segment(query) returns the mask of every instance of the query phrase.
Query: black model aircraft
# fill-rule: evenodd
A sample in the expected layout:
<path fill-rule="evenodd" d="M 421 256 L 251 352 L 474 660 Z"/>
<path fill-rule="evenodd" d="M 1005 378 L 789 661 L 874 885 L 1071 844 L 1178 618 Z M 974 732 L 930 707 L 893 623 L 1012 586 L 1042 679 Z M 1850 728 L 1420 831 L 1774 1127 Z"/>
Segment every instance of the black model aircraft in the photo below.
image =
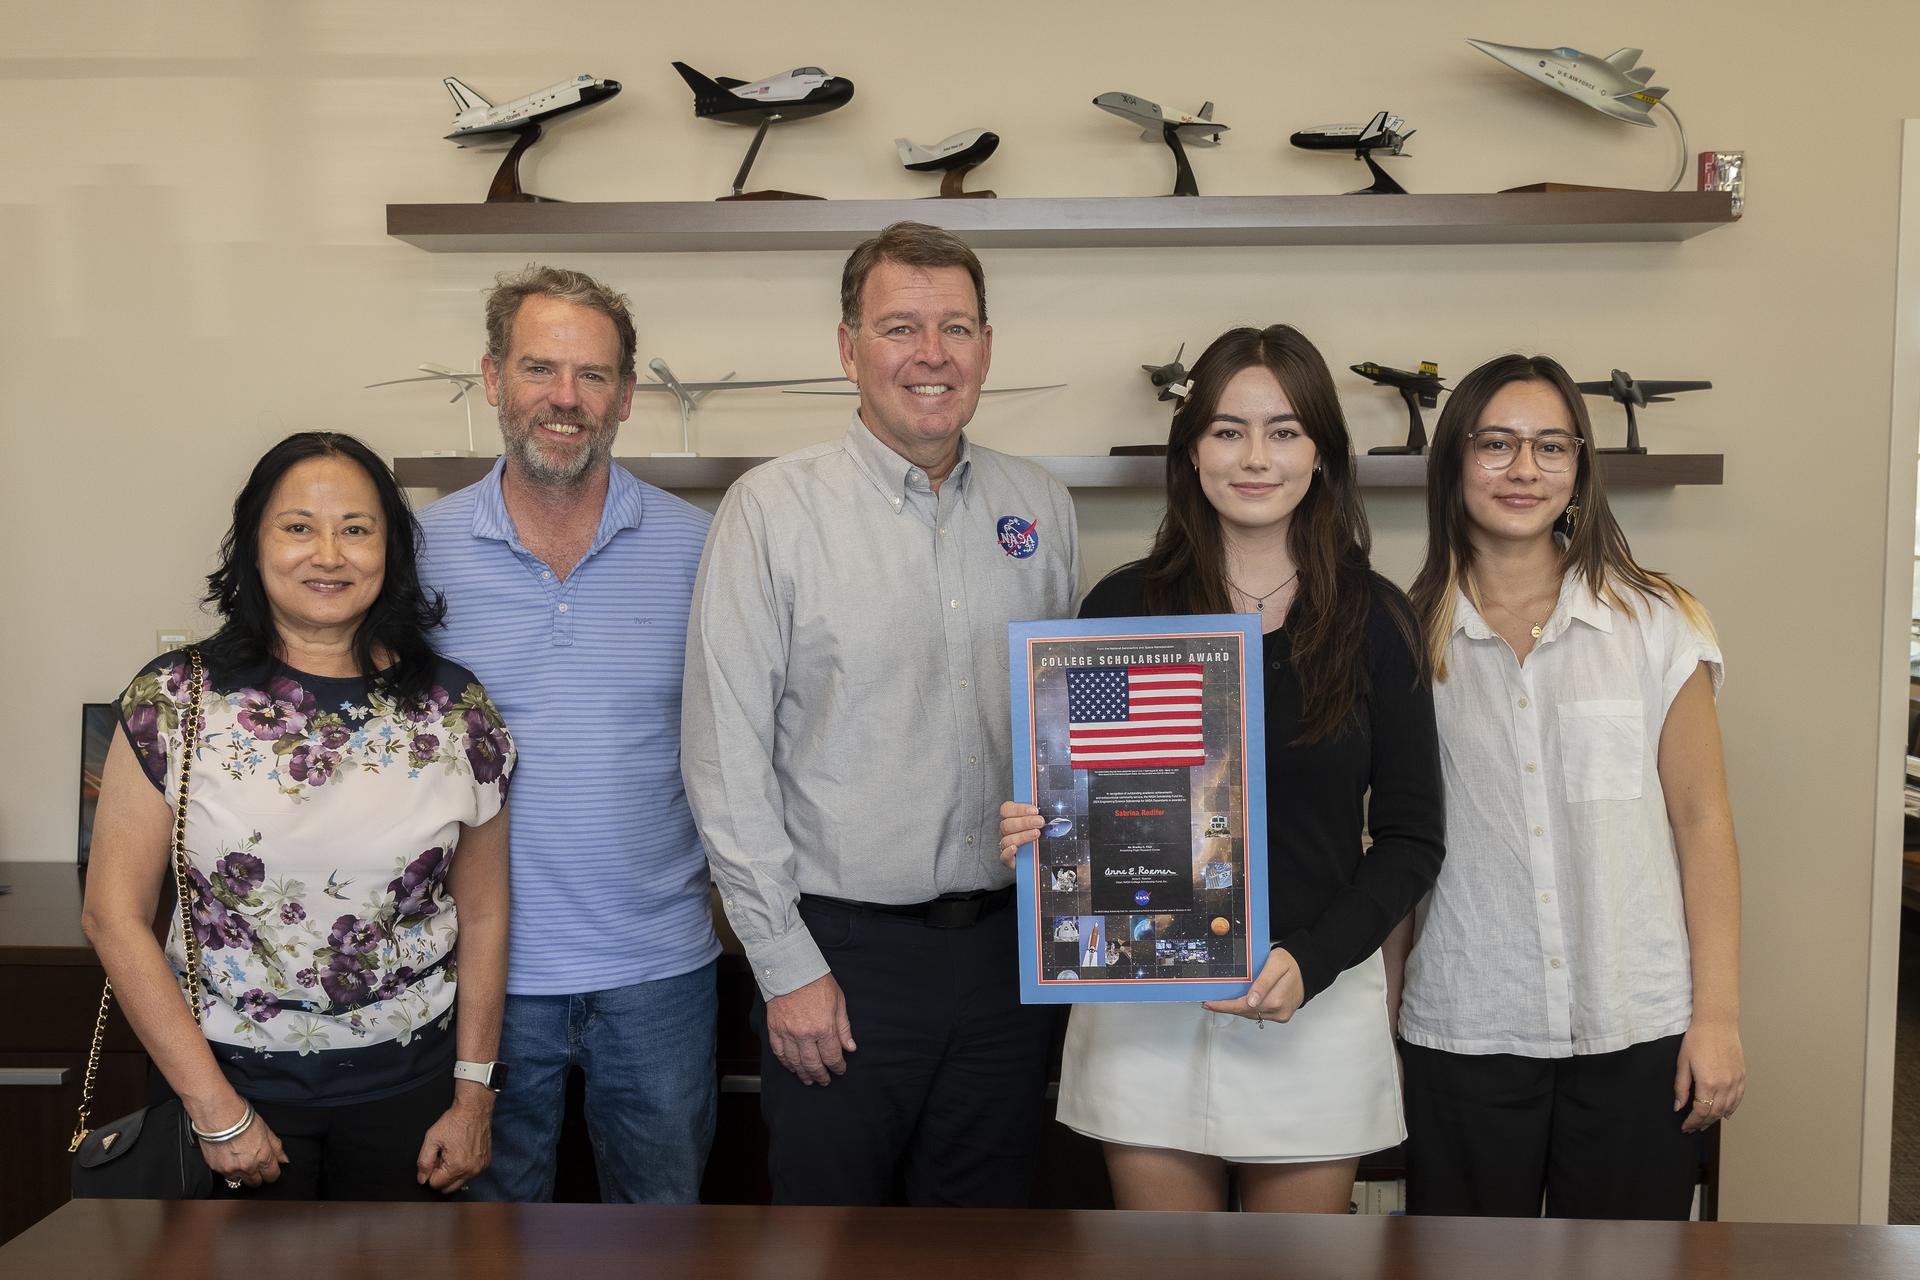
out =
<path fill-rule="evenodd" d="M 1382 110 L 1365 125 L 1345 124 L 1329 125 L 1298 131 L 1291 135 L 1290 144 L 1300 149 L 1353 151 L 1355 158 L 1365 162 L 1374 180 L 1371 185 L 1352 194 L 1406 194 L 1405 189 L 1384 171 L 1373 158 L 1374 152 L 1397 156 L 1404 155 L 1403 144 L 1417 131 L 1404 129 L 1405 120 Z"/>
<path fill-rule="evenodd" d="M 1424 453 L 1429 443 L 1420 408 L 1436 408 L 1440 392 L 1447 390 L 1440 377 L 1436 363 L 1424 360 L 1416 373 L 1368 362 L 1364 362 L 1350 366 L 1351 370 L 1377 385 L 1388 386 L 1398 390 L 1409 411 L 1409 432 L 1406 444 L 1402 446 L 1381 446 L 1368 450 L 1371 455 L 1416 455 Z"/>
<path fill-rule="evenodd" d="M 1628 427 L 1627 443 L 1621 447 L 1595 448 L 1597 453 L 1645 454 L 1648 450 L 1640 444 L 1635 409 L 1654 403 L 1670 402 L 1674 393 L 1711 389 L 1713 384 L 1704 380 L 1636 380 L 1623 370 L 1613 369 L 1609 380 L 1576 383 L 1577 388 L 1586 395 L 1610 397 L 1625 408 Z"/>
<path fill-rule="evenodd" d="M 855 90 L 852 81 L 829 75 L 817 67 L 803 67 L 751 83 L 728 77 L 711 78 L 677 60 L 672 64 L 694 93 L 696 117 L 730 123 L 759 125 L 734 182 L 731 195 L 720 199 L 807 199 L 820 198 L 779 191 L 743 192 L 744 183 L 769 127 L 775 122 L 819 116 L 848 104 Z"/>
<path fill-rule="evenodd" d="M 1148 374 L 1153 386 L 1158 392 L 1157 400 L 1165 402 L 1183 399 L 1189 388 L 1187 367 L 1181 362 L 1184 352 L 1184 341 L 1177 350 L 1173 361 L 1163 365 L 1141 365 L 1142 370 Z"/>

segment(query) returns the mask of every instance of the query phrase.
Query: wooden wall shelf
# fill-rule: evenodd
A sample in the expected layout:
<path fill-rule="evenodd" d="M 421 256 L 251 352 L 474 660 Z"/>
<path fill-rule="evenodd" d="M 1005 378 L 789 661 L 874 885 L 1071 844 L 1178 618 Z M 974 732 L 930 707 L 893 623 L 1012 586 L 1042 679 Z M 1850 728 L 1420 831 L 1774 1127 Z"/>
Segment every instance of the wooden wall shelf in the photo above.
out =
<path fill-rule="evenodd" d="M 389 204 L 387 234 L 432 252 L 529 252 L 540 253 L 845 250 L 897 219 L 933 220 L 981 248 L 1003 248 L 1669 242 L 1688 239 L 1735 221 L 1728 192 L 1599 191 L 1406 195 L 1012 198 L 965 200 L 879 200 L 473 204 Z"/>
<path fill-rule="evenodd" d="M 1718 454 L 1601 455 L 1608 486 L 1644 488 L 1723 484 L 1724 457 Z M 1063 456 L 1030 458 L 1071 488 L 1158 489 L 1164 484 L 1164 459 L 1156 457 Z M 721 491 L 766 457 L 707 457 L 685 458 L 618 457 L 614 460 L 639 477 L 665 490 Z M 394 459 L 395 474 L 403 487 L 446 492 L 481 479 L 493 466 L 493 458 L 401 457 Z M 1369 488 L 1421 488 L 1425 486 L 1427 458 L 1420 456 L 1361 456 L 1357 460 L 1360 485 Z"/>

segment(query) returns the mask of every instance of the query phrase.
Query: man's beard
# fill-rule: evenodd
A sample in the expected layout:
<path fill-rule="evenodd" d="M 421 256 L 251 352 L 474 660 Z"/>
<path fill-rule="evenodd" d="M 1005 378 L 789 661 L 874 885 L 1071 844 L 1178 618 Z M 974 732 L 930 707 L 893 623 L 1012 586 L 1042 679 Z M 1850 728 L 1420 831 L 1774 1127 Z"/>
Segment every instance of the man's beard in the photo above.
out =
<path fill-rule="evenodd" d="M 549 411 L 538 416 L 540 422 L 579 426 L 588 438 L 585 448 L 573 450 L 564 461 L 552 461 L 542 455 L 536 443 L 539 430 L 531 414 L 517 419 L 504 404 L 497 413 L 507 454 L 537 483 L 568 486 L 611 458 L 613 439 L 619 422 L 611 414 L 597 425 L 590 416 L 582 412 L 561 413 Z"/>

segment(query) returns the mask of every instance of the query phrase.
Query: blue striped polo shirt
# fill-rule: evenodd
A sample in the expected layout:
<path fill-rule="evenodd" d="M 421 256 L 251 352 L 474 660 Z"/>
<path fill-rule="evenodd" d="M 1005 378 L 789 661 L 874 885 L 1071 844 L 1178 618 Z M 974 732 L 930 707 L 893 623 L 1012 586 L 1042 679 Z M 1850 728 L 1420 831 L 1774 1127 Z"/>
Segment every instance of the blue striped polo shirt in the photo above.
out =
<path fill-rule="evenodd" d="M 503 458 L 484 479 L 443 499 L 423 513 L 422 579 L 448 599 L 447 627 L 433 638 L 437 649 L 479 676 L 512 732 L 519 756 L 510 794 L 511 890 L 509 993 L 523 995 L 578 994 L 680 975 L 709 962 L 720 950 L 711 923 L 707 862 L 685 798 L 679 755 L 682 677 L 691 594 L 710 519 L 707 513 L 612 466 L 604 513 L 588 553 L 564 581 L 520 542 L 503 498 Z"/>

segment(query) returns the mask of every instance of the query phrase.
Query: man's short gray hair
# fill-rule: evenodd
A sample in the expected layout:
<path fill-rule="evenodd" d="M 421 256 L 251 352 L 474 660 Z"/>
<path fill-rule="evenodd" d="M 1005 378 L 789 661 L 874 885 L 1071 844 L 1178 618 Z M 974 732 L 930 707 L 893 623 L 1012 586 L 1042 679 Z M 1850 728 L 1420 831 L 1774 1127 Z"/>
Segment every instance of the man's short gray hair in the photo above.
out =
<path fill-rule="evenodd" d="M 583 273 L 569 269 L 530 263 L 519 271 L 498 274 L 494 288 L 488 293 L 485 310 L 488 340 L 487 353 L 496 369 L 505 365 L 514 320 L 524 300 L 531 296 L 545 296 L 601 313 L 615 325 L 621 346 L 620 377 L 629 380 L 635 379 L 637 337 L 626 296 Z"/>
<path fill-rule="evenodd" d="M 974 251 L 958 237 L 945 229 L 910 221 L 892 223 L 878 235 L 857 245 L 844 266 L 841 290 L 842 321 L 850 330 L 859 330 L 864 285 L 871 272 L 884 261 L 919 268 L 962 267 L 968 272 L 976 292 L 979 322 L 984 328 L 987 320 L 983 266 Z"/>

